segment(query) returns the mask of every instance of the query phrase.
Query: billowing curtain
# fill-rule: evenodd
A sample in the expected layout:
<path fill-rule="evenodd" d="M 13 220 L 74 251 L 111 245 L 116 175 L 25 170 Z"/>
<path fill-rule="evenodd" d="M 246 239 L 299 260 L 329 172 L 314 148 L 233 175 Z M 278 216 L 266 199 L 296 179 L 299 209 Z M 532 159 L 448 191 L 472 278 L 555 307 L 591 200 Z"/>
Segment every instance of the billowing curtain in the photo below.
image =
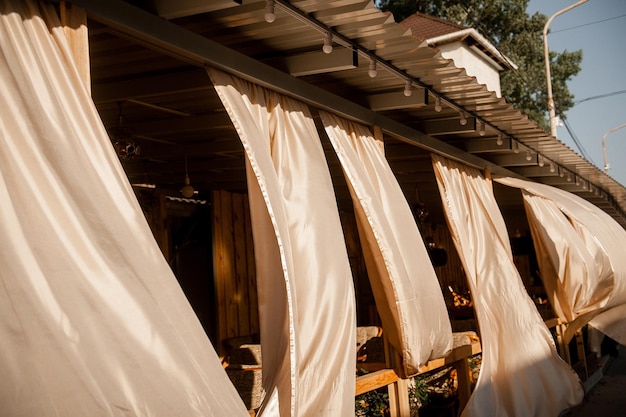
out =
<path fill-rule="evenodd" d="M 453 238 L 466 272 L 480 329 L 483 355 L 481 369 L 475 389 L 462 416 L 537 416 L 556 417 L 563 410 L 580 402 L 583 397 L 583 390 L 577 375 L 557 354 L 553 339 L 524 287 L 519 274 L 515 267 L 505 224 L 497 205 L 489 181 L 477 170 L 433 154 L 433 164 L 447 218 Z"/>
<path fill-rule="evenodd" d="M 429 360 L 447 355 L 452 346 L 451 326 L 439 283 L 407 201 L 381 149 L 368 128 L 324 111 L 319 111 L 326 131 L 342 165 L 350 190 L 354 204 L 360 238 L 364 252 L 369 277 L 382 323 L 389 341 L 400 354 L 402 359 L 401 373 L 405 376 L 413 375 Z"/>
<path fill-rule="evenodd" d="M 247 416 L 246 408 L 226 375 L 217 356 L 158 247 L 147 224 L 100 119 L 76 69 L 64 32 L 51 5 L 32 1 L 1 0 L 0 9 L 0 249 L 0 416 L 14 417 L 47 416 Z"/>
<path fill-rule="evenodd" d="M 354 416 L 356 323 L 353 283 L 335 197 L 329 171 L 318 134 L 307 105 L 219 71 L 210 69 L 209 73 L 243 143 L 249 165 L 248 182 L 256 260 L 263 364 L 263 383 L 266 395 L 261 407 L 261 415 L 276 415 L 277 408 L 282 416 Z"/>
<path fill-rule="evenodd" d="M 626 258 L 622 252 L 626 244 L 626 231 L 606 213 L 589 202 L 571 193 L 543 184 L 512 178 L 498 178 L 497 181 L 505 185 L 522 189 L 526 209 L 545 287 L 556 288 L 553 294 L 555 311 L 564 322 L 580 321 L 572 327 L 572 332 L 589 320 L 591 325 L 626 346 L 626 305 Z M 568 332 L 566 338 L 572 337 Z"/>

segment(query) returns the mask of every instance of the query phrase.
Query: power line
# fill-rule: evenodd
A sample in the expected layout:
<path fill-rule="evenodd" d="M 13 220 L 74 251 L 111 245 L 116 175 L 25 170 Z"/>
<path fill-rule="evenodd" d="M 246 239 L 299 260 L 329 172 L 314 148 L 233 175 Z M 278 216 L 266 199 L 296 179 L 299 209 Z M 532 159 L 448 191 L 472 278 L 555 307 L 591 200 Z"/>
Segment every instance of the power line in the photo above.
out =
<path fill-rule="evenodd" d="M 612 96 L 626 93 L 626 90 L 618 90 L 620 91 L 616 91 L 599 95 L 588 97 L 584 99 L 574 101 L 574 104 L 579 104 L 583 102 L 598 99 Z"/>
<path fill-rule="evenodd" d="M 570 135 L 577 147 L 581 155 L 584 157 L 593 164 L 597 166 L 597 165 L 590 156 L 580 141 L 567 121 L 567 120 L 561 117 L 561 120 L 566 128 L 566 129 Z"/>
<path fill-rule="evenodd" d="M 626 14 L 618 16 L 617 16 L 597 21 L 583 24 L 562 29 L 549 32 L 552 34 L 562 32 L 569 30 L 575 29 L 591 25 L 601 23 L 612 20 L 620 18 L 626 17 Z"/>

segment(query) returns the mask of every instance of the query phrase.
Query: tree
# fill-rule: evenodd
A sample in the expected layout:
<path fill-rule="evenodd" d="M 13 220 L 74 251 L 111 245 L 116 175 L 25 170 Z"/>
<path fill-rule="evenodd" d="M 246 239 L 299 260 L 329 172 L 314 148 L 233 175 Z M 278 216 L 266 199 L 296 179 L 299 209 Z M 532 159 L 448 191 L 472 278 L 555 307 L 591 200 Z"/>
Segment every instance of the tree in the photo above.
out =
<path fill-rule="evenodd" d="M 507 101 L 536 122 L 548 132 L 549 124 L 547 118 L 548 105 L 542 32 L 548 17 L 540 13 L 536 13 L 531 16 L 526 13 L 528 0 L 492 0 L 488 1 L 474 0 L 380 0 L 376 3 L 381 9 L 392 12 L 397 22 L 417 12 L 441 18 L 466 27 L 473 27 L 492 43 L 505 56 L 518 66 L 518 71 L 508 71 L 502 74 L 501 81 L 502 95 Z M 550 51 L 550 67 L 552 79 L 552 87 L 556 113 L 565 118 L 564 113 L 574 105 L 574 96 L 568 91 L 567 82 L 580 71 L 580 64 L 582 60 L 582 50 L 572 52 L 566 51 L 559 53 Z"/>

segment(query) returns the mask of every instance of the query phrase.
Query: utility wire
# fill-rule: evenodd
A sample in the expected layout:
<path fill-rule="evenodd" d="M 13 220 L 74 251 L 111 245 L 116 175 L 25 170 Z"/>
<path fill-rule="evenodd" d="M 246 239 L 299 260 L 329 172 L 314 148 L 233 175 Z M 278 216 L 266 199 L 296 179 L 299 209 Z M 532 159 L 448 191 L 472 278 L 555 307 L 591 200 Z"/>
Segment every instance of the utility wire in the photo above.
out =
<path fill-rule="evenodd" d="M 562 32 L 569 30 L 575 29 L 591 25 L 601 23 L 620 18 L 626 17 L 626 14 L 618 16 L 617 16 L 593 22 L 587 23 L 558 30 L 554 31 L 551 31 L 552 34 Z"/>
<path fill-rule="evenodd" d="M 581 155 L 593 164 L 597 166 L 597 165 L 590 156 L 565 118 L 561 116 L 560 118 L 579 151 Z M 533 90 L 533 88 L 528 80 L 518 71 L 514 70 L 515 74 L 519 77 L 526 86 Z M 624 91 L 609 93 L 604 95 L 591 97 L 583 100 L 580 102 L 626 92 L 626 90 L 622 90 Z M 578 26 L 576 27 L 584 26 L 618 18 L 623 17 L 623 15 L 601 21 L 594 22 Z M 501 54 L 502 56 L 507 57 L 498 48 L 492 38 L 490 41 Z M 472 19 L 476 27 L 482 27 L 482 22 Z M 566 29 L 560 30 L 561 31 L 575 28 L 574 27 Z M 465 12 L 468 12 L 467 8 Z M 485 34 L 489 32 L 484 32 Z"/>
<path fill-rule="evenodd" d="M 579 104 L 583 102 L 598 99 L 612 96 L 626 93 L 626 90 L 619 90 L 621 91 L 616 91 L 599 95 L 588 97 L 584 99 L 574 101 L 574 104 Z"/>
<path fill-rule="evenodd" d="M 567 120 L 561 117 L 561 119 L 560 119 L 563 123 L 571 137 L 576 145 L 581 155 L 584 157 L 594 165 L 598 166 L 597 165 L 590 156 L 574 132 L 569 123 Z"/>

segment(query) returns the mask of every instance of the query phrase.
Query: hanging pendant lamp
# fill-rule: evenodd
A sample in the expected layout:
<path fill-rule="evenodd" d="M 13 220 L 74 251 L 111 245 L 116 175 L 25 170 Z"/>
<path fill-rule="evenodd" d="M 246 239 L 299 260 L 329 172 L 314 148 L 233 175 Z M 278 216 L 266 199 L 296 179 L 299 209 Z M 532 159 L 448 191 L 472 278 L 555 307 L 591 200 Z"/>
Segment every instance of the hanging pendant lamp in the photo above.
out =
<path fill-rule="evenodd" d="M 190 183 L 190 179 L 188 175 L 187 157 L 185 157 L 185 177 L 184 184 L 180 191 L 181 191 L 182 196 L 186 198 L 190 198 L 194 196 L 195 192 L 194 188 Z"/>

